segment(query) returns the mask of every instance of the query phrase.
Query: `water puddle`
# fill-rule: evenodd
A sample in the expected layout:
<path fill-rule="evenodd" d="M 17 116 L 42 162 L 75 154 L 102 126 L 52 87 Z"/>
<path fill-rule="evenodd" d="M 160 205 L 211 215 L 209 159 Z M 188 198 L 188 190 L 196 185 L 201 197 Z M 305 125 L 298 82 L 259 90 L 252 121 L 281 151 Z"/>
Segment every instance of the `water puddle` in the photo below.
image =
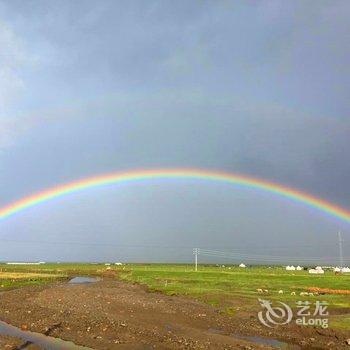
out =
<path fill-rule="evenodd" d="M 209 328 L 208 331 L 209 333 L 216 334 L 226 335 L 226 333 L 222 330 L 214 328 Z"/>
<path fill-rule="evenodd" d="M 256 344 L 261 345 L 269 346 L 276 349 L 289 350 L 317 350 L 317 348 L 309 346 L 301 346 L 296 344 L 284 342 L 276 339 L 257 336 L 246 336 L 238 334 L 229 334 L 235 338 L 245 340 Z M 208 331 L 211 333 L 216 334 L 227 335 L 223 330 L 211 328 Z"/>
<path fill-rule="evenodd" d="M 71 279 L 70 279 L 68 283 L 73 284 L 85 284 L 98 282 L 101 279 L 93 277 L 78 276 Z"/>
<path fill-rule="evenodd" d="M 14 349 L 17 350 L 26 349 L 29 345 L 34 344 L 42 349 L 49 350 L 60 350 L 64 349 L 69 350 L 93 350 L 86 347 L 76 345 L 70 341 L 66 341 L 56 338 L 44 335 L 44 334 L 27 331 L 24 331 L 16 327 L 6 323 L 0 320 L 0 334 L 3 335 L 10 336 L 24 340 L 24 344 Z"/>

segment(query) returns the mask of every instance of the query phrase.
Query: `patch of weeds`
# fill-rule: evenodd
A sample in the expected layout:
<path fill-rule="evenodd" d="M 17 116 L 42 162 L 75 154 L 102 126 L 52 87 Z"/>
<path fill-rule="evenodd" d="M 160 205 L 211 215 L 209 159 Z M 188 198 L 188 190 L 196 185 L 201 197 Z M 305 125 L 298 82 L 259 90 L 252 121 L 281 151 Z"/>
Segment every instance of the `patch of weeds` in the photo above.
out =
<path fill-rule="evenodd" d="M 236 309 L 235 311 L 234 307 L 226 307 L 225 311 L 227 315 L 228 314 L 230 316 L 234 316 L 236 313 Z"/>

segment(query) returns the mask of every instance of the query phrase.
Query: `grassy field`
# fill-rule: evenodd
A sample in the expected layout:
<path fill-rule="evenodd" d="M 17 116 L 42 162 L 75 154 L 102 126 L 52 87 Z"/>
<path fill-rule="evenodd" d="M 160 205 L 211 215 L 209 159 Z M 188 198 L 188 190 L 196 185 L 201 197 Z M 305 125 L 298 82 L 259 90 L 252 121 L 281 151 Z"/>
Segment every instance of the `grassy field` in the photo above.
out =
<path fill-rule="evenodd" d="M 310 275 L 305 271 L 286 271 L 280 267 L 253 267 L 244 269 L 235 267 L 200 266 L 198 272 L 194 271 L 191 265 L 131 264 L 120 266 L 112 265 L 108 267 L 103 264 L 54 264 L 32 265 L 10 265 L 0 264 L 0 282 L 2 290 L 30 284 L 41 284 L 59 280 L 66 280 L 70 277 L 80 275 L 101 275 L 109 268 L 116 271 L 118 278 L 147 285 L 151 291 L 159 291 L 171 295 L 184 295 L 198 299 L 220 308 L 233 316 L 239 316 L 259 310 L 258 298 L 285 302 L 292 306 L 299 300 L 307 300 L 314 304 L 317 300 L 329 302 L 330 324 L 331 328 L 341 328 L 350 329 L 350 295 L 342 294 L 337 295 L 329 294 L 309 296 L 300 296 L 300 292 L 306 292 L 310 287 L 327 288 L 337 290 L 348 290 L 350 285 L 350 274 L 336 275 L 332 272 L 327 272 L 323 275 Z M 256 290 L 265 289 L 269 291 L 262 294 Z M 290 294 L 295 291 L 295 295 Z M 282 290 L 283 294 L 278 293 Z"/>
<path fill-rule="evenodd" d="M 239 315 L 260 310 L 258 298 L 287 302 L 292 308 L 298 300 L 307 300 L 314 304 L 317 300 L 329 302 L 330 322 L 331 327 L 338 328 L 350 329 L 350 295 L 334 295 L 329 294 L 309 296 L 300 296 L 300 292 L 305 292 L 311 287 L 345 290 L 349 289 L 350 283 L 350 275 L 336 275 L 332 272 L 327 272 L 323 275 L 309 275 L 307 271 L 286 271 L 280 267 L 256 267 L 243 269 L 236 267 L 216 267 L 212 266 L 200 267 L 198 272 L 193 271 L 193 267 L 184 265 L 129 265 L 120 274 L 121 279 L 146 284 L 152 290 L 160 291 L 172 295 L 187 295 L 219 307 L 224 311 L 232 315 Z M 258 293 L 257 289 L 267 289 L 267 293 Z M 295 291 L 295 295 L 290 294 Z M 282 290 L 283 294 L 278 293 Z"/>
<path fill-rule="evenodd" d="M 8 265 L 0 262 L 0 291 L 3 290 L 12 289 L 30 285 L 41 285 L 61 281 L 65 281 L 69 279 L 69 277 L 79 275 L 100 275 L 105 269 L 105 265 L 99 264 L 100 265 L 68 263 L 70 264 L 53 264 L 31 265 Z"/>

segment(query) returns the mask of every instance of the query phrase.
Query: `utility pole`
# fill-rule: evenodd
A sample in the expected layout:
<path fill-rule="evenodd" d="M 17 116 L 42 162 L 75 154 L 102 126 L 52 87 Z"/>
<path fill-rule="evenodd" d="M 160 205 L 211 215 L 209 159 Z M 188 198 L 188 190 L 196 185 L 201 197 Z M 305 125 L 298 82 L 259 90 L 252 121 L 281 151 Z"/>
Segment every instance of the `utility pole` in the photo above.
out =
<path fill-rule="evenodd" d="M 338 231 L 338 235 L 339 249 L 339 256 L 340 264 L 340 268 L 343 268 L 343 255 L 342 240 L 341 231 Z"/>
<path fill-rule="evenodd" d="M 198 269 L 198 260 L 199 248 L 195 248 L 193 249 L 193 253 L 195 256 L 195 270 L 197 273 Z"/>

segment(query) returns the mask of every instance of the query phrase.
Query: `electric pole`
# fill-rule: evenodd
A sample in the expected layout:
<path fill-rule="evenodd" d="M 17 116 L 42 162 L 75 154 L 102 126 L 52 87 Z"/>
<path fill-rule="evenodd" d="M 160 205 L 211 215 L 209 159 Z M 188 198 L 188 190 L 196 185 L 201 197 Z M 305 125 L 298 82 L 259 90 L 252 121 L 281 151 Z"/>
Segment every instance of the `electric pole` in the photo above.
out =
<path fill-rule="evenodd" d="M 193 253 L 195 256 L 195 270 L 197 273 L 198 267 L 198 260 L 199 248 L 195 248 L 193 249 Z"/>
<path fill-rule="evenodd" d="M 340 268 L 343 268 L 343 255 L 342 240 L 341 231 L 339 231 L 338 234 L 339 250 L 339 254 Z"/>

